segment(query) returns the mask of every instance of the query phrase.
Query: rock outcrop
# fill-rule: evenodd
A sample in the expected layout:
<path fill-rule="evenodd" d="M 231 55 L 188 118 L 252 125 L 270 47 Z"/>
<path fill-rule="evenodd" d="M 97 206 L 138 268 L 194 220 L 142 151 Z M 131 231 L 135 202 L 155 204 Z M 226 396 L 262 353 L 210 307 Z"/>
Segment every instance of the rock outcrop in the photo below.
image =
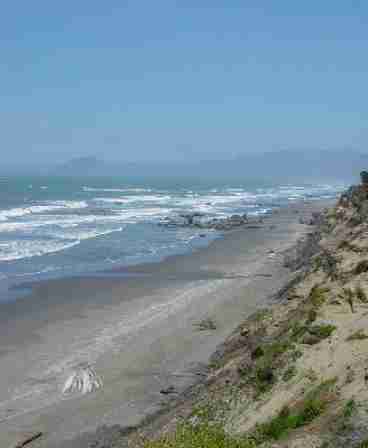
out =
<path fill-rule="evenodd" d="M 203 213 L 197 212 L 193 212 L 191 213 L 186 213 L 180 214 L 176 217 L 167 217 L 160 222 L 159 225 L 170 228 L 181 227 L 189 227 L 206 230 L 207 229 L 214 230 L 222 232 L 232 230 L 241 227 L 251 227 L 258 226 L 264 222 L 264 215 L 250 217 L 246 214 L 239 215 L 238 213 L 231 216 L 223 218 L 208 218 Z"/>

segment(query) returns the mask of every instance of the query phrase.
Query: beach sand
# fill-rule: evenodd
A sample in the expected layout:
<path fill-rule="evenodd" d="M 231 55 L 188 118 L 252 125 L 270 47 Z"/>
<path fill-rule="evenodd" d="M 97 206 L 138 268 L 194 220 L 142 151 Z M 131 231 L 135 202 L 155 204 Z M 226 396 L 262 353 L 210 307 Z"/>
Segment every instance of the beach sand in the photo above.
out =
<path fill-rule="evenodd" d="M 309 203 L 294 204 L 265 219 L 264 224 L 258 228 L 242 229 L 230 232 L 206 248 L 189 255 L 171 257 L 161 262 L 120 269 L 101 275 L 47 281 L 32 285 L 32 292 L 24 298 L 0 306 L 0 359 L 1 367 L 0 390 L 0 447 L 10 447 L 27 434 L 41 431 L 44 435 L 30 446 L 34 447 L 71 446 L 86 446 L 77 440 L 66 442 L 87 431 L 94 431 L 98 426 L 118 424 L 125 426 L 137 424 L 143 417 L 158 410 L 171 397 L 160 392 L 170 387 L 177 394 L 197 380 L 205 363 L 216 348 L 244 318 L 267 302 L 290 278 L 290 271 L 283 266 L 282 253 L 313 228 L 299 223 L 300 218 L 331 204 L 315 200 Z M 99 390 L 83 395 L 78 393 L 63 395 L 64 384 L 73 373 L 87 366 L 91 367 L 103 385 Z M 216 330 L 199 331 L 196 324 L 209 316 L 216 324 Z"/>

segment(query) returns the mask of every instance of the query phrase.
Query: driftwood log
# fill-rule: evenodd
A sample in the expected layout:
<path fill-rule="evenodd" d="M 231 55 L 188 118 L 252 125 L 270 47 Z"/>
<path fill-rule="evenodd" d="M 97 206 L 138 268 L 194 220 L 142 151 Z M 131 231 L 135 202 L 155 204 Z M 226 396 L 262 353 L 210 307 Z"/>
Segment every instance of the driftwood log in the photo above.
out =
<path fill-rule="evenodd" d="M 23 448 L 27 446 L 27 445 L 40 438 L 44 434 L 41 432 L 36 432 L 34 433 L 29 435 L 21 441 L 17 443 L 14 447 L 15 448 Z"/>

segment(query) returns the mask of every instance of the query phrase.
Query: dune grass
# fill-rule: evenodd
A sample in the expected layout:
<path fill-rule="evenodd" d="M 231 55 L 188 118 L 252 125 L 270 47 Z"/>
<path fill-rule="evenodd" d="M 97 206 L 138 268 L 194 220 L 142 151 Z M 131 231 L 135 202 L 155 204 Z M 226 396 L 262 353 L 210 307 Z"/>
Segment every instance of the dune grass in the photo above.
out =
<path fill-rule="evenodd" d="M 256 444 L 254 441 L 239 437 L 239 438 L 228 435 L 221 426 L 206 423 L 204 424 L 194 426 L 189 424 L 182 424 L 178 426 L 174 434 L 165 436 L 155 441 L 149 441 L 145 443 L 143 448 L 255 448 Z"/>

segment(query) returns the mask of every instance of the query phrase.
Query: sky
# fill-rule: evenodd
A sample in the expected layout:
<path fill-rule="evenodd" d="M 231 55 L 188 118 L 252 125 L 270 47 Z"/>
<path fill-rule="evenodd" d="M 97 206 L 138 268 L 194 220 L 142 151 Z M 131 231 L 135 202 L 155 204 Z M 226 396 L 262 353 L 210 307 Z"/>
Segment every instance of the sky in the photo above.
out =
<path fill-rule="evenodd" d="M 0 139 L 1 163 L 54 163 L 81 156 L 93 155 L 110 160 L 134 161 L 208 159 L 228 158 L 248 152 L 294 149 L 301 151 L 339 148 L 368 150 L 368 1 L 311 0 L 302 2 L 293 0 L 105 0 L 64 0 L 60 2 L 45 0 L 14 0 L 3 4 L 0 17 Z"/>

